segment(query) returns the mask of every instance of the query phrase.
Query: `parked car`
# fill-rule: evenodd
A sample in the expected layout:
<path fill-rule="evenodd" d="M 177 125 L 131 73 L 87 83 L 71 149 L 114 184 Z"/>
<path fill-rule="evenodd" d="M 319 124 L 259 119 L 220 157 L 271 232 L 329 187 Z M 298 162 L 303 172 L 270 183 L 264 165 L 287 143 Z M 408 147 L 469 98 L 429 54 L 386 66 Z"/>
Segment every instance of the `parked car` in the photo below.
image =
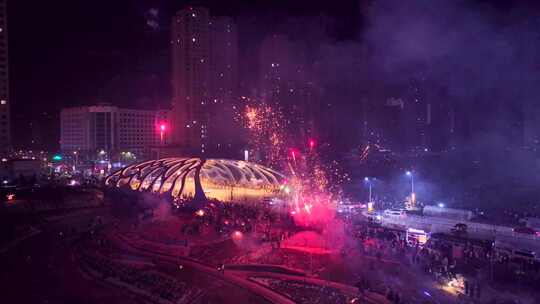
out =
<path fill-rule="evenodd" d="M 513 228 L 513 232 L 522 234 L 535 235 L 536 233 L 537 232 L 533 229 L 529 227 L 524 226 L 521 226 Z"/>

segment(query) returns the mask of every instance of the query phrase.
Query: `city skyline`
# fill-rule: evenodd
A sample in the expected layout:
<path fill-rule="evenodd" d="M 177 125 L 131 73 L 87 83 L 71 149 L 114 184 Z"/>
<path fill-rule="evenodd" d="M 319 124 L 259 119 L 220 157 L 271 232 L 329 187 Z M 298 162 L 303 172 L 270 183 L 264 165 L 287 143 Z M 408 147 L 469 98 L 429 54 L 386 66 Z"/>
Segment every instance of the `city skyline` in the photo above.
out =
<path fill-rule="evenodd" d="M 23 80 L 12 83 L 14 90 L 13 98 L 16 116 L 14 131 L 30 127 L 35 135 L 32 140 L 17 135 L 16 146 L 33 145 L 35 149 L 43 148 L 52 149 L 57 148 L 59 143 L 47 141 L 52 137 L 59 138 L 59 132 L 43 137 L 39 125 L 55 123 L 40 114 L 47 112 L 46 116 L 59 112 L 62 107 L 89 105 L 101 102 L 111 103 L 122 107 L 151 108 L 156 104 L 163 108 L 170 107 L 171 92 L 170 83 L 170 20 L 178 10 L 191 5 L 207 6 L 217 16 L 231 16 L 248 24 L 252 23 L 251 13 L 264 11 L 255 26 L 268 31 L 275 30 L 265 22 L 278 23 L 273 17 L 265 16 L 269 9 L 276 16 L 294 12 L 298 17 L 316 13 L 324 8 L 336 16 L 349 10 L 331 5 L 295 3 L 282 7 L 273 5 L 273 1 L 260 1 L 256 4 L 247 6 L 241 1 L 231 2 L 226 5 L 213 1 L 190 3 L 171 1 L 155 1 L 132 3 L 98 1 L 89 5 L 71 2 L 56 2 L 51 5 L 34 4 L 36 9 L 24 14 L 26 7 L 17 1 L 11 2 L 8 14 L 23 16 L 10 21 L 18 36 L 32 36 L 28 21 L 32 20 L 48 25 L 50 35 L 45 39 L 35 37 L 35 45 L 25 40 L 14 40 L 15 55 L 10 64 L 14 66 L 13 77 Z M 31 84 L 47 94 L 41 95 L 26 91 L 23 83 Z M 88 85 L 83 85 L 68 75 L 78 73 Z M 243 36 L 255 34 L 250 26 L 242 26 Z M 40 57 L 35 55 L 36 45 L 43 50 Z M 26 111 L 28 102 L 34 104 L 33 111 Z M 101 14 L 103 18 L 94 20 L 88 16 Z M 54 83 L 61 83 L 64 89 L 60 91 Z M 56 71 L 49 76 L 45 76 L 50 69 Z M 356 1 L 351 1 L 351 5 L 357 6 Z M 70 38 L 78 42 L 72 45 Z M 77 33 L 84 32 L 84 38 Z M 46 12 L 37 15 L 37 11 Z M 142 38 L 146 43 L 138 42 Z M 29 78 L 24 75 L 36 75 Z M 61 12 L 71 12 L 66 15 Z M 119 12 L 122 17 L 118 19 Z"/>
<path fill-rule="evenodd" d="M 227 8 L 211 2 L 194 4 L 207 5 L 213 16 L 224 16 L 229 13 L 237 20 L 240 57 L 247 63 L 239 66 L 239 95 L 249 96 L 254 88 L 263 92 L 262 83 L 249 83 L 253 79 L 262 78 L 261 74 L 246 68 L 247 66 L 259 69 L 262 63 L 256 54 L 266 38 L 273 35 L 282 35 L 293 41 L 294 48 L 308 49 L 302 57 L 307 57 L 313 80 L 317 85 L 316 91 L 324 91 L 328 94 L 317 97 L 330 101 L 332 114 L 343 117 L 352 123 L 355 140 L 345 144 L 343 148 L 349 148 L 369 140 L 367 134 L 375 133 L 384 134 L 383 130 L 366 130 L 366 123 L 356 123 L 346 112 L 372 116 L 375 112 L 369 112 L 372 106 L 361 106 L 354 100 L 339 97 L 340 86 L 351 91 L 351 85 L 360 89 L 354 94 L 359 94 L 370 103 L 384 104 L 388 98 L 405 98 L 408 79 L 399 84 L 377 84 L 379 92 L 374 92 L 369 87 L 364 70 L 372 70 L 373 61 L 383 60 L 376 50 L 377 46 L 370 43 L 376 28 L 369 24 L 377 11 L 369 1 L 354 1 L 332 9 L 324 6 L 302 7 L 301 3 L 288 6 L 273 6 L 266 2 L 247 7 L 239 2 Z M 90 47 L 85 56 L 99 63 L 106 63 L 112 60 L 117 62 L 100 72 L 100 76 L 91 81 L 86 85 L 65 83 L 67 90 L 58 90 L 51 85 L 46 88 L 44 97 L 50 107 L 45 107 L 43 102 L 34 102 L 36 111 L 26 113 L 22 102 L 17 102 L 20 94 L 29 96 L 20 85 L 25 82 L 16 81 L 14 95 L 16 118 L 13 132 L 30 127 L 36 139 L 17 136 L 17 146 L 32 145 L 36 148 L 58 149 L 58 143 L 45 141 L 39 126 L 48 122 L 44 117 L 65 107 L 106 102 L 124 107 L 145 108 L 170 108 L 172 93 L 169 83 L 169 66 L 172 57 L 169 48 L 169 19 L 186 4 L 163 1 L 152 4 L 139 3 L 129 8 L 133 11 L 129 18 L 137 21 L 136 30 L 114 29 L 113 32 L 124 32 L 129 36 L 138 35 L 148 42 L 124 53 L 128 59 L 119 62 L 116 59 L 123 44 L 133 38 L 121 40 L 122 44 L 110 45 L 111 38 L 95 36 L 92 41 L 103 41 L 103 46 Z M 507 116 L 508 125 L 514 125 L 515 130 L 500 132 L 519 146 L 537 141 L 538 127 L 529 119 L 523 118 L 523 107 L 516 105 Z M 463 107 L 463 102 L 448 94 L 453 88 L 437 88 L 429 98 L 453 100 L 451 119 L 454 133 L 459 132 L 461 137 L 477 137 L 470 129 L 481 129 L 470 124 L 474 117 L 465 118 L 471 111 Z M 360 73 L 352 78 L 348 74 L 353 73 L 354 64 L 345 70 L 336 56 L 340 53 L 345 56 L 361 53 L 358 65 Z M 529 6 L 505 6 L 498 2 L 492 2 L 489 13 L 496 16 L 506 7 L 518 12 Z M 272 14 L 258 22 L 244 12 L 256 12 L 269 6 Z M 422 139 L 417 146 L 429 144 L 443 151 L 449 139 L 437 144 L 431 143 L 432 140 Z M 433 111 L 447 111 L 448 107 L 442 107 L 430 100 L 430 110 L 435 118 L 441 116 Z M 129 77 L 123 70 L 134 62 L 141 62 L 139 70 L 130 72 Z M 280 21 L 274 20 L 287 8 L 296 15 Z M 20 48 L 16 42 L 14 65 L 19 66 L 22 58 Z M 332 79 L 325 79 L 325 71 L 339 75 L 339 83 L 333 83 Z M 437 126 L 441 130 L 429 136 L 438 138 L 441 132 L 448 132 L 449 126 Z M 338 134 L 342 131 L 332 131 L 333 127 L 331 123 L 325 127 L 329 134 Z M 318 50 L 309 45 L 319 41 L 323 46 Z M 433 79 L 428 79 L 427 86 L 440 85 Z M 399 88 L 396 94 L 380 93 Z M 350 82 L 357 76 L 360 86 Z M 72 95 L 67 100 L 63 97 L 53 97 L 56 95 Z M 325 15 L 314 17 L 318 11 L 324 11 Z M 282 102 L 287 107 L 292 105 L 283 98 Z M 380 71 L 374 70 L 373 76 L 379 77 Z M 302 31 L 309 28 L 304 37 L 300 37 Z M 17 68 L 14 76 L 21 80 L 19 73 Z M 70 74 L 54 73 L 62 78 Z M 22 30 L 20 24 L 16 23 L 16 31 Z M 468 11 L 477 9 L 472 3 Z M 329 111 L 323 105 L 319 111 Z M 430 78 L 440 76 L 428 73 Z M 462 146 L 459 142 L 452 144 L 457 147 Z M 427 136 L 431 132 L 419 131 Z M 346 5 L 353 9 L 349 11 L 345 10 Z M 327 92 L 337 91 L 335 96 Z M 368 125 L 381 125 L 377 122 Z M 74 5 L 73 9 L 82 9 Z"/>

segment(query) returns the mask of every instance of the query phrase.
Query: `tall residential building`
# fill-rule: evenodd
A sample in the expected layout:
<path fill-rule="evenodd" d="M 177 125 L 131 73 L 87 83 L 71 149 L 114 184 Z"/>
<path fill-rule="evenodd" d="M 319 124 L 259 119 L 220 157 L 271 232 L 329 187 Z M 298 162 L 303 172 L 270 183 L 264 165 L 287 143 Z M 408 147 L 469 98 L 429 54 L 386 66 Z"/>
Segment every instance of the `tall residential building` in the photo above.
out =
<path fill-rule="evenodd" d="M 150 148 L 160 144 L 161 140 L 159 129 L 160 124 L 169 125 L 163 121 L 163 111 L 157 111 L 125 109 L 107 105 L 98 105 L 61 109 L 61 149 L 64 154 L 70 155 L 76 151 L 82 157 L 92 160 L 102 151 L 112 158 L 123 152 L 129 152 L 136 155 L 138 159 L 148 158 Z"/>
<path fill-rule="evenodd" d="M 212 103 L 232 103 L 236 93 L 238 82 L 238 37 L 237 28 L 232 18 L 228 17 L 212 17 L 210 23 L 210 83 Z"/>
<path fill-rule="evenodd" d="M 210 23 L 210 98 L 209 111 L 211 119 L 208 124 L 209 138 L 208 142 L 209 146 L 207 150 L 212 153 L 222 156 L 234 146 L 236 137 L 234 133 L 236 133 L 234 119 L 235 112 L 233 107 L 236 106 L 238 86 L 238 34 L 236 25 L 231 17 L 212 17 Z"/>
<path fill-rule="evenodd" d="M 208 9 L 200 7 L 188 7 L 177 12 L 172 21 L 172 33 L 171 37 L 172 53 L 172 85 L 173 89 L 172 100 L 172 144 L 184 148 L 191 153 L 204 154 L 215 149 L 215 145 L 219 144 L 218 135 L 215 131 L 219 127 L 220 121 L 216 117 L 221 117 L 223 107 L 228 107 L 234 98 L 237 82 L 237 58 L 238 48 L 236 27 L 232 19 L 227 17 L 210 17 Z"/>
<path fill-rule="evenodd" d="M 264 101 L 272 103 L 281 101 L 281 97 L 287 90 L 290 83 L 290 79 L 295 73 L 295 66 L 299 63 L 295 59 L 292 42 L 285 35 L 271 35 L 263 40 L 259 53 L 259 67 L 260 71 L 259 82 L 260 80 L 259 88 Z"/>
<path fill-rule="evenodd" d="M 179 11 L 173 18 L 171 44 L 172 42 L 172 85 L 173 89 L 172 100 L 172 144 L 183 146 L 190 150 L 204 153 L 207 143 L 209 114 L 208 110 L 209 96 L 209 70 L 210 66 L 209 25 L 210 17 L 207 9 L 200 7 L 190 7 Z"/>
<path fill-rule="evenodd" d="M 286 35 L 272 35 L 263 40 L 259 53 L 259 87 L 262 99 L 266 102 L 281 106 L 291 122 L 291 126 L 299 126 L 290 131 L 298 136 L 305 137 L 318 136 L 312 132 L 316 129 L 314 122 L 320 119 L 319 115 L 321 111 L 321 90 L 313 77 L 313 69 L 315 64 L 310 63 L 306 56 L 307 52 L 305 46 L 293 43 Z"/>
<path fill-rule="evenodd" d="M 11 145 L 10 126 L 10 107 L 9 84 L 8 49 L 7 13 L 6 8 L 6 0 L 0 0 L 0 146 L 0 150 L 7 151 Z"/>

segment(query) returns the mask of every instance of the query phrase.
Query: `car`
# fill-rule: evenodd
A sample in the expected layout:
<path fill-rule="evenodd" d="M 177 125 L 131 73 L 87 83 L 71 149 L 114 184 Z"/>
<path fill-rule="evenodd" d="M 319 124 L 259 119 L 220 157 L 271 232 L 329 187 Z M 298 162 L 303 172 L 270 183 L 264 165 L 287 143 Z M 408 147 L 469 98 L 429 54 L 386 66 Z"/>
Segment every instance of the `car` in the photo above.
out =
<path fill-rule="evenodd" d="M 461 223 L 457 223 L 451 230 L 451 232 L 456 235 L 463 235 L 467 233 L 467 228 L 468 228 L 467 224 Z"/>
<path fill-rule="evenodd" d="M 537 234 L 535 230 L 529 227 L 524 226 L 521 226 L 513 228 L 513 232 L 522 234 L 535 235 Z"/>

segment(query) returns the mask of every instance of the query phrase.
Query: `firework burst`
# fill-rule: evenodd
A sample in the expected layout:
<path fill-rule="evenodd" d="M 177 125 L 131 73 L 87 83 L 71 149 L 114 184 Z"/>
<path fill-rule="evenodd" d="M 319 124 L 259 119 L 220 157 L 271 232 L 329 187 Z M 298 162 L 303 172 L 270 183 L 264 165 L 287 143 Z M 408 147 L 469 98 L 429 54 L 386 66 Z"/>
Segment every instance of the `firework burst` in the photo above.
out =
<path fill-rule="evenodd" d="M 246 105 L 238 116 L 249 133 L 249 141 L 253 154 L 259 157 L 258 161 L 286 173 L 290 178 L 286 189 L 292 189 L 289 206 L 297 223 L 308 226 L 324 224 L 329 222 L 334 218 L 335 203 L 341 198 L 341 184 L 349 179 L 336 161 L 325 162 L 321 157 L 313 139 L 306 140 L 298 135 L 298 130 L 289 130 L 291 125 L 289 120 L 287 120 L 278 106 L 273 106 L 263 102 Z M 304 147 L 298 142 L 307 142 L 306 148 L 289 148 L 292 147 Z"/>
<path fill-rule="evenodd" d="M 252 154 L 259 155 L 260 161 L 269 166 L 278 167 L 285 153 L 284 122 L 285 121 L 282 113 L 278 107 L 274 107 L 264 103 L 250 105 L 246 105 L 239 118 L 249 132 L 249 142 Z"/>

